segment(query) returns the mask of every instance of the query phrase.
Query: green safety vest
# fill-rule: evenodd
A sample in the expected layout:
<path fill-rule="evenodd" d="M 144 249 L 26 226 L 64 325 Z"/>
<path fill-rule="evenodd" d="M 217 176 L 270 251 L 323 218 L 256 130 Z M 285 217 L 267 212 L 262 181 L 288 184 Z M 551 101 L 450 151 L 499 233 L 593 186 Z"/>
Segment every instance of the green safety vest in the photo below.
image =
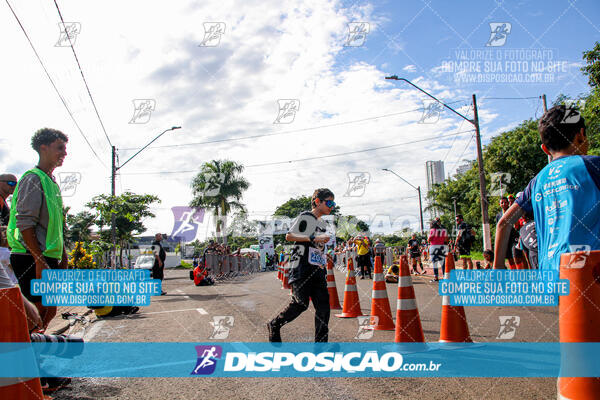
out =
<path fill-rule="evenodd" d="M 63 222 L 64 224 L 62 197 L 59 186 L 44 172 L 37 167 L 24 173 L 16 187 L 12 197 L 9 224 L 7 230 L 7 239 L 12 252 L 17 253 L 27 253 L 26 246 L 20 231 L 16 226 L 17 207 L 16 207 L 20 183 L 24 176 L 32 173 L 37 175 L 40 179 L 41 185 L 45 196 L 49 217 L 45 247 L 44 256 L 61 260 L 63 252 Z"/>

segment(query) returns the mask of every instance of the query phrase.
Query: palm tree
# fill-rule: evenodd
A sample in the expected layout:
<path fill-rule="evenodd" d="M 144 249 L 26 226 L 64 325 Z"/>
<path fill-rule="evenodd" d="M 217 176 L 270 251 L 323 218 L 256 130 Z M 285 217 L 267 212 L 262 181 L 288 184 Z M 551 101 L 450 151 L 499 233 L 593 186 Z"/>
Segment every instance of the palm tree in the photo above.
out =
<path fill-rule="evenodd" d="M 249 182 L 241 175 L 244 169 L 243 165 L 234 162 L 229 160 L 213 160 L 203 164 L 200 171 L 193 180 L 191 185 L 193 194 L 193 198 L 189 205 L 192 207 L 199 207 L 213 210 L 213 214 L 216 218 L 216 233 L 217 237 L 223 237 L 223 243 L 226 243 L 226 235 L 220 235 L 225 229 L 227 215 L 232 211 L 245 211 L 245 206 L 241 201 L 243 192 L 250 186 Z"/>

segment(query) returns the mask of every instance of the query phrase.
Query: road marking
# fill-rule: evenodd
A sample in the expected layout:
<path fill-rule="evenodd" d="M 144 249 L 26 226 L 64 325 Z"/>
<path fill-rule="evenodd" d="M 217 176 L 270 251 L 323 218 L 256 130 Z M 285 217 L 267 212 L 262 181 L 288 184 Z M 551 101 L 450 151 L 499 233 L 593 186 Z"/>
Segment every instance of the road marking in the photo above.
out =
<path fill-rule="evenodd" d="M 142 315 L 160 314 L 165 313 L 179 312 L 190 311 L 197 311 L 201 314 L 206 315 L 208 315 L 208 312 L 201 308 L 189 308 L 191 309 L 171 310 L 162 311 L 154 312 L 146 312 L 139 314 Z"/>

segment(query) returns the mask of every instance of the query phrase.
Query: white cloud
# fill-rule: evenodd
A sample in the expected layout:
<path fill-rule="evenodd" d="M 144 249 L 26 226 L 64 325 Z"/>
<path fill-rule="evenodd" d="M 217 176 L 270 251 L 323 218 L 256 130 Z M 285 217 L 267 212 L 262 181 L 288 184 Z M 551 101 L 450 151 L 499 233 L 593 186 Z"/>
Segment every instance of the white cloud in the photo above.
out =
<path fill-rule="evenodd" d="M 406 72 L 411 72 L 409 73 L 416 72 L 416 70 L 417 70 L 415 65 L 406 65 L 402 70 Z"/>
<path fill-rule="evenodd" d="M 344 214 L 389 214 L 394 218 L 417 215 L 417 198 L 399 199 L 414 196 L 414 190 L 380 168 L 390 168 L 415 185 L 425 186 L 425 160 L 440 158 L 430 142 L 410 144 L 377 151 L 264 167 L 249 167 L 258 164 L 321 156 L 408 142 L 458 131 L 457 119 L 445 113 L 436 124 L 417 124 L 422 114 L 421 94 L 404 85 L 384 80 L 385 73 L 371 63 L 347 61 L 344 45 L 350 21 L 372 21 L 371 32 L 382 22 L 369 5 L 345 10 L 335 1 L 199 2 L 188 5 L 133 1 L 120 4 L 118 12 L 103 4 L 63 3 L 65 20 L 82 23 L 75 47 L 111 142 L 118 148 L 121 163 L 133 155 L 134 150 L 173 125 L 181 125 L 183 129 L 165 134 L 154 146 L 181 144 L 181 147 L 149 147 L 121 170 L 116 190 L 158 194 L 163 203 L 154 209 L 158 217 L 144 222 L 150 231 L 170 232 L 172 221 L 170 207 L 188 204 L 192 197 L 189 185 L 194 173 L 136 174 L 141 172 L 198 170 L 202 163 L 214 159 L 230 159 L 248 166 L 244 174 L 252 185 L 243 198 L 251 212 L 271 212 L 290 197 L 309 194 L 317 187 L 331 187 Z M 34 6 L 24 3 L 15 8 L 45 63 L 91 144 L 106 166 L 97 161 L 73 124 L 42 71 L 6 6 L 0 12 L 6 22 L 0 29 L 12 58 L 3 64 L 2 87 L 11 96 L 3 96 L 4 131 L 10 133 L 9 142 L 0 142 L 3 163 L 19 174 L 35 164 L 36 156 L 28 144 L 31 133 L 44 125 L 61 129 L 70 136 L 68 157 L 60 171 L 78 171 L 83 177 L 75 195 L 64 202 L 78 212 L 93 195 L 110 192 L 110 148 L 91 106 L 70 49 L 53 46 L 58 37 L 58 16 L 53 5 Z M 373 178 L 361 199 L 343 197 L 348 185 L 347 172 L 368 171 Z M 274 125 L 278 99 L 299 99 L 300 107 L 293 124 Z M 147 124 L 128 124 L 134 113 L 132 99 L 155 99 L 156 108 Z M 204 36 L 203 22 L 225 22 L 226 29 L 218 47 L 198 47 Z M 182 144 L 296 130 L 281 136 L 191 146 Z M 421 86 L 447 99 L 458 94 L 431 80 L 415 79 Z M 438 140 L 435 144 L 450 143 L 453 137 Z M 306 128 L 339 123 L 333 126 L 310 130 Z M 410 65 L 403 69 L 412 73 L 416 68 Z M 459 149 L 466 138 L 455 142 Z"/>

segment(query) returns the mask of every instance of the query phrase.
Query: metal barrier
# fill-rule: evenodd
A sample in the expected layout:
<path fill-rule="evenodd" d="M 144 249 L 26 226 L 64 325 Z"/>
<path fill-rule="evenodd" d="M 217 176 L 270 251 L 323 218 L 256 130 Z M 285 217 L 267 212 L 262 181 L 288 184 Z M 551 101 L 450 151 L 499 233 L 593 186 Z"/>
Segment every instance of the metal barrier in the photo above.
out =
<path fill-rule="evenodd" d="M 246 275 L 260 271 L 260 264 L 258 259 L 238 256 L 230 256 L 207 254 L 205 260 L 206 267 L 209 268 L 211 274 L 217 280 L 229 278 L 240 275 Z"/>

